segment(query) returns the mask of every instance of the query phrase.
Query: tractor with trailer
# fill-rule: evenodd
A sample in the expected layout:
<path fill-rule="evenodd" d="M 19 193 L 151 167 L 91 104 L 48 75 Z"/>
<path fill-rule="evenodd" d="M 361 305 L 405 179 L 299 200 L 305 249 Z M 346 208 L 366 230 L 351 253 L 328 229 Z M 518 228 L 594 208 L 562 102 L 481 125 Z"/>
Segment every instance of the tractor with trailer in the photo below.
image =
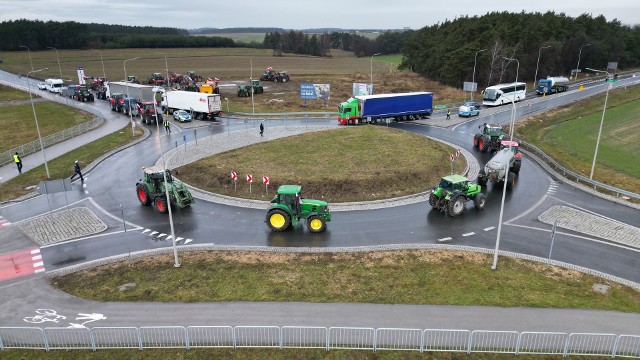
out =
<path fill-rule="evenodd" d="M 142 123 L 147 124 L 156 124 L 156 106 L 154 101 L 142 101 L 138 103 L 140 107 L 139 112 L 141 119 Z M 157 121 L 162 122 L 163 120 L 162 113 L 158 112 L 157 117 Z"/>
<path fill-rule="evenodd" d="M 412 92 L 410 93 L 384 94 L 357 96 L 353 97 L 339 105 L 338 112 L 338 123 L 344 125 L 349 125 L 369 123 L 376 123 L 388 119 L 395 121 L 415 120 L 432 115 L 433 93 L 429 92 Z"/>
<path fill-rule="evenodd" d="M 211 79 L 210 77 L 206 82 L 206 83 L 200 85 L 199 90 L 199 92 L 210 94 L 220 94 L 219 81 L 221 80 L 217 78 Z"/>
<path fill-rule="evenodd" d="M 153 73 L 151 77 L 147 78 L 147 84 L 159 86 L 160 85 L 164 85 L 165 81 L 164 77 L 160 74 L 162 73 Z"/>
<path fill-rule="evenodd" d="M 516 180 L 516 177 L 519 173 L 521 166 L 522 155 L 518 150 L 518 143 L 514 141 L 502 141 L 501 143 L 502 149 L 496 153 L 490 161 L 479 172 L 477 181 L 479 185 L 484 186 L 490 181 L 497 183 L 505 181 L 507 190 L 512 190 Z"/>
<path fill-rule="evenodd" d="M 482 152 L 486 152 L 490 150 L 492 152 L 497 151 L 501 149 L 501 143 L 506 136 L 502 131 L 502 125 L 484 123 L 484 124 L 479 126 L 480 131 L 474 135 L 473 143 L 474 147 L 479 149 Z"/>
<path fill-rule="evenodd" d="M 262 85 L 259 80 L 251 80 L 251 84 L 242 84 L 238 86 L 238 97 L 250 97 L 251 95 L 252 90 L 254 94 L 259 94 L 264 92 L 264 89 Z"/>
<path fill-rule="evenodd" d="M 271 230 L 277 232 L 283 231 L 291 227 L 297 227 L 304 219 L 310 232 L 315 233 L 319 233 L 325 231 L 327 226 L 326 223 L 331 221 L 331 214 L 329 210 L 327 202 L 316 200 L 302 198 L 301 191 L 303 186 L 297 185 L 281 185 L 278 189 L 276 195 L 271 202 L 271 205 L 267 212 L 265 221 Z"/>
<path fill-rule="evenodd" d="M 93 80 L 90 86 L 91 88 L 91 90 L 98 91 L 108 82 L 107 78 L 103 77 L 98 77 L 100 78 L 93 78 Z"/>
<path fill-rule="evenodd" d="M 73 97 L 75 100 L 83 102 L 93 102 L 95 99 L 94 95 L 88 91 L 87 87 L 84 85 L 78 85 L 75 90 Z"/>
<path fill-rule="evenodd" d="M 280 82 L 284 83 L 289 81 L 291 79 L 290 78 L 287 71 L 282 71 L 278 72 L 274 71 L 272 67 L 270 67 L 265 70 L 265 72 L 261 75 L 260 79 L 261 81 L 265 81 Z"/>
<path fill-rule="evenodd" d="M 566 77 L 559 76 L 557 77 L 547 77 L 546 79 L 542 79 L 538 80 L 536 87 L 536 93 L 539 95 L 546 95 L 563 92 L 568 90 L 569 79 Z"/>
<path fill-rule="evenodd" d="M 164 176 L 165 178 L 165 170 L 159 166 L 151 166 L 153 167 L 143 168 L 143 178 L 136 183 L 136 192 L 138 199 L 142 205 L 146 206 L 153 205 L 155 209 L 161 213 L 167 213 L 170 206 L 176 206 L 180 208 L 184 208 L 189 206 L 195 202 L 195 201 L 185 184 L 173 178 L 169 169 L 166 170 L 167 187 L 165 187 Z M 168 189 L 169 199 L 167 199 L 167 191 Z"/>
<path fill-rule="evenodd" d="M 429 203 L 433 209 L 436 209 L 453 217 L 461 215 L 464 211 L 466 201 L 473 201 L 476 209 L 480 210 L 484 208 L 486 200 L 485 196 L 482 192 L 481 186 L 476 184 L 471 184 L 467 178 L 460 175 L 452 174 L 441 178 L 440 184 L 432 189 L 429 196 Z"/>

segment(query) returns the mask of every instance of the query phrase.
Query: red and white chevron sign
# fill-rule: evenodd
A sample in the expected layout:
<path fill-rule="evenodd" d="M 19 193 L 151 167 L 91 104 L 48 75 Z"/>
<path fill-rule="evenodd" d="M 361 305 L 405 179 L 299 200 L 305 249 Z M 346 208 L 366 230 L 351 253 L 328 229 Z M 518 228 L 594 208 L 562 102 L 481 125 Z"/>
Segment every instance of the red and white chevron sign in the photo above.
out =
<path fill-rule="evenodd" d="M 252 175 L 248 174 L 247 173 L 246 178 L 247 182 L 251 183 L 253 178 L 252 179 Z"/>
<path fill-rule="evenodd" d="M 450 161 L 453 162 L 454 160 L 454 155 L 452 154 L 450 154 Z"/>
<path fill-rule="evenodd" d="M 236 172 L 232 171 L 231 172 L 231 176 L 232 180 L 235 180 L 233 181 L 237 180 L 237 176 Z"/>
<path fill-rule="evenodd" d="M 459 158 L 461 150 L 460 149 L 459 147 L 456 151 L 456 159 Z"/>
<path fill-rule="evenodd" d="M 263 176 L 263 184 L 268 185 L 269 183 L 269 178 L 267 176 Z"/>

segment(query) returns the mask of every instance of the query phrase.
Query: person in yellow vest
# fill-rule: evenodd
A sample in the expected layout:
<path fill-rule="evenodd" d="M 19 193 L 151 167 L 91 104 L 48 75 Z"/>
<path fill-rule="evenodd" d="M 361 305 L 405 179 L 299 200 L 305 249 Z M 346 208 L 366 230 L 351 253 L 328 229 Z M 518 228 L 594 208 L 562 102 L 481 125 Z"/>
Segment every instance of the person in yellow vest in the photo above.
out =
<path fill-rule="evenodd" d="M 17 166 L 19 173 L 20 174 L 21 174 L 22 164 L 21 158 L 20 157 L 18 153 L 19 152 L 15 152 L 15 154 L 13 156 L 15 162 Z"/>
<path fill-rule="evenodd" d="M 165 117 L 164 125 L 166 133 L 170 133 L 171 131 L 170 127 L 170 123 L 167 117 Z"/>

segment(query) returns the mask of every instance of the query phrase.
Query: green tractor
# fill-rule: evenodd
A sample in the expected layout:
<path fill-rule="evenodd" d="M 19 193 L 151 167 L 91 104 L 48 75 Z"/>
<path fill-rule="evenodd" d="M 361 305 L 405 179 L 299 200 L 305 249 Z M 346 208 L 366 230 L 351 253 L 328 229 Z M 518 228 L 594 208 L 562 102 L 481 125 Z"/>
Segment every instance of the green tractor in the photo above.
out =
<path fill-rule="evenodd" d="M 440 211 L 448 214 L 453 217 L 461 215 L 464 211 L 465 207 L 465 202 L 472 200 L 477 210 L 483 209 L 486 201 L 486 197 L 481 191 L 481 186 L 476 184 L 470 184 L 468 179 L 464 176 L 452 174 L 441 178 L 441 182 L 437 187 L 433 188 L 429 196 L 429 203 L 431 207 Z"/>
<path fill-rule="evenodd" d="M 194 203 L 195 201 L 185 184 L 172 178 L 170 171 L 166 169 L 166 176 L 170 201 L 167 201 L 164 180 L 164 171 L 162 167 L 158 166 L 151 166 L 153 167 L 143 168 L 144 177 L 140 181 L 136 183 L 136 191 L 138 199 L 142 205 L 148 206 L 152 204 L 160 213 L 167 213 L 170 205 L 175 205 L 181 208 L 187 207 Z"/>
<path fill-rule="evenodd" d="M 277 194 L 271 202 L 271 207 L 268 209 L 265 221 L 272 230 L 278 232 L 283 231 L 291 227 L 297 227 L 302 220 L 306 219 L 306 223 L 310 232 L 315 233 L 319 233 L 326 230 L 326 222 L 331 221 L 331 214 L 329 210 L 327 202 L 316 200 L 301 198 L 301 192 L 302 186 L 296 185 L 282 185 L 277 189 Z"/>
<path fill-rule="evenodd" d="M 262 85 L 259 80 L 251 80 L 251 84 L 242 84 L 238 86 L 238 97 L 249 97 L 252 95 L 251 94 L 252 89 L 254 94 L 259 94 L 264 92 L 264 89 Z"/>
<path fill-rule="evenodd" d="M 492 151 L 492 152 L 501 150 L 501 141 L 507 136 L 502 131 L 502 125 L 484 123 L 484 124 L 479 126 L 480 132 L 474 135 L 473 144 L 475 148 L 479 148 L 483 152 Z"/>

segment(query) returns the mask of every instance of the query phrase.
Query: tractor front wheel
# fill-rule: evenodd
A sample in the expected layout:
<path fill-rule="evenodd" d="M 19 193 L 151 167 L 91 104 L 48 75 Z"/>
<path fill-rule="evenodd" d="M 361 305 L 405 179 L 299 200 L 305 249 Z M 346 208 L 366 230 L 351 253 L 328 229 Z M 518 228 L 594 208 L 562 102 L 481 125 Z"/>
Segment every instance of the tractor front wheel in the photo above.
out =
<path fill-rule="evenodd" d="M 157 196 L 154 200 L 154 206 L 158 212 L 163 213 L 168 213 L 168 209 L 169 205 L 166 199 L 162 196 Z"/>
<path fill-rule="evenodd" d="M 464 206 L 465 200 L 464 196 L 460 195 L 459 195 L 450 200 L 448 206 L 448 211 L 449 215 L 453 217 L 458 216 L 462 214 L 464 210 Z"/>
<path fill-rule="evenodd" d="M 318 233 L 323 232 L 326 230 L 326 223 L 325 219 L 318 215 L 312 215 L 307 218 L 307 226 L 310 232 L 314 233 Z"/>
<path fill-rule="evenodd" d="M 486 198 L 484 194 L 480 193 L 475 196 L 474 201 L 475 208 L 478 210 L 482 210 L 484 207 L 486 202 Z"/>
<path fill-rule="evenodd" d="M 143 184 L 139 184 L 136 186 L 136 190 L 137 196 L 141 204 L 145 206 L 149 206 L 151 202 L 151 199 L 146 189 Z"/>
<path fill-rule="evenodd" d="M 429 203 L 432 208 L 436 208 L 438 200 L 438 198 L 435 194 L 431 193 L 429 197 Z"/>
<path fill-rule="evenodd" d="M 484 186 L 487 184 L 488 178 L 484 169 L 480 169 L 477 180 L 478 185 L 483 186 Z"/>
<path fill-rule="evenodd" d="M 278 232 L 286 230 L 291 225 L 291 219 L 289 214 L 285 211 L 281 209 L 275 209 L 267 213 L 266 221 L 270 228 L 274 231 Z"/>

